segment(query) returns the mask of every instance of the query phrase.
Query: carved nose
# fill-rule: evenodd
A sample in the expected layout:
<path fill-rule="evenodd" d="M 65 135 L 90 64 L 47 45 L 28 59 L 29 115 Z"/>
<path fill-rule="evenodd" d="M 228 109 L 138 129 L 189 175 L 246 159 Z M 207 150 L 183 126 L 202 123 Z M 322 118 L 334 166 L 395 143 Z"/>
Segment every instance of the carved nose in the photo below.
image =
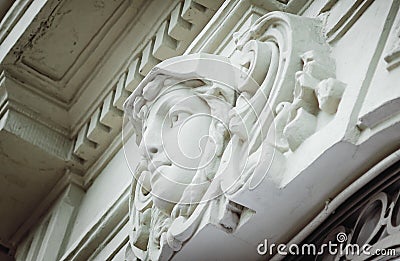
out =
<path fill-rule="evenodd" d="M 161 152 L 162 143 L 160 142 L 160 138 L 156 133 L 152 132 L 146 132 L 142 140 L 140 147 L 142 154 L 143 155 L 144 155 L 150 159 L 154 159 L 155 156 Z"/>
<path fill-rule="evenodd" d="M 140 146 L 140 150 L 142 155 L 149 159 L 154 159 L 160 151 L 160 146 L 157 145 L 153 143 L 146 143 L 142 142 L 142 143 Z"/>
<path fill-rule="evenodd" d="M 148 148 L 148 151 L 150 154 L 154 154 L 153 155 L 158 153 L 158 148 L 155 146 L 150 146 L 152 147 Z"/>

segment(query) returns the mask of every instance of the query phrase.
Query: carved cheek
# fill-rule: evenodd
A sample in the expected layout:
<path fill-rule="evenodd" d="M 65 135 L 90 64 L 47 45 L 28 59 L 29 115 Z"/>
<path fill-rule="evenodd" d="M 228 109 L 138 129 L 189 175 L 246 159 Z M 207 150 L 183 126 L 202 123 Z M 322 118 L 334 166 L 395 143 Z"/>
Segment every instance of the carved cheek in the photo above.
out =
<path fill-rule="evenodd" d="M 171 127 L 167 124 L 165 124 L 160 132 L 160 134 L 162 139 L 162 143 L 163 149 L 168 156 L 173 159 L 177 156 L 179 151 L 178 148 L 178 137 L 179 128 L 175 127 Z"/>
<path fill-rule="evenodd" d="M 190 118 L 185 123 L 181 125 L 177 134 L 177 140 L 179 148 L 179 155 L 181 155 L 180 161 L 181 165 L 182 165 L 189 169 L 196 169 L 204 155 L 204 151 L 209 137 L 210 119 L 210 115 L 194 115 Z"/>

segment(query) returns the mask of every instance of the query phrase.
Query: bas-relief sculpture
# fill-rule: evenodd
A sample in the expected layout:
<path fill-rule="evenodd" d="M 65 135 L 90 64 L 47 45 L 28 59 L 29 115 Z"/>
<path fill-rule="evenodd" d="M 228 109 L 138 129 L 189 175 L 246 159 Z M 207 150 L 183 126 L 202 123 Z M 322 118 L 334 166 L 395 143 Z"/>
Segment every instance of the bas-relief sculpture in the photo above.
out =
<path fill-rule="evenodd" d="M 271 182 L 278 187 L 285 173 L 286 156 L 295 152 L 306 139 L 325 126 L 335 115 L 346 85 L 335 79 L 335 62 L 329 55 L 329 47 L 322 36 L 320 20 L 277 12 L 272 12 L 260 18 L 249 30 L 242 34 L 235 34 L 236 50 L 231 57 L 227 58 L 216 55 L 198 54 L 172 58 L 157 65 L 140 84 L 125 104 L 125 111 L 134 127 L 138 144 L 143 157 L 134 174 L 130 207 L 130 219 L 133 226 L 130 237 L 130 247 L 126 259 L 141 260 L 168 260 L 207 222 L 229 233 L 234 233 L 238 226 L 251 221 L 252 214 L 259 207 L 256 198 L 263 194 L 257 190 L 263 182 Z M 234 199 L 237 194 L 246 198 L 240 205 Z"/>

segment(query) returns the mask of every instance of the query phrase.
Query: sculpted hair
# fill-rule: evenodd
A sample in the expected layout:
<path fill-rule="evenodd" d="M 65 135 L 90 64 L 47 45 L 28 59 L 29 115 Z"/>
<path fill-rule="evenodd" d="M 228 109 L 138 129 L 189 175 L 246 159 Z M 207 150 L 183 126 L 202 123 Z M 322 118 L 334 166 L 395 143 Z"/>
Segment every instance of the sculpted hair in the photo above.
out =
<path fill-rule="evenodd" d="M 187 88 L 191 90 L 208 104 L 211 110 L 211 115 L 218 118 L 223 122 L 227 123 L 228 119 L 228 112 L 234 104 L 235 98 L 235 91 L 229 87 L 223 84 L 207 80 L 194 77 L 181 78 L 165 73 L 155 75 L 152 80 L 148 81 L 140 90 L 136 90 L 128 99 L 124 105 L 127 114 L 134 128 L 136 135 L 136 143 L 139 144 L 142 138 L 143 124 L 147 117 L 151 104 L 158 98 L 166 94 L 172 90 L 179 84 L 181 88 Z"/>

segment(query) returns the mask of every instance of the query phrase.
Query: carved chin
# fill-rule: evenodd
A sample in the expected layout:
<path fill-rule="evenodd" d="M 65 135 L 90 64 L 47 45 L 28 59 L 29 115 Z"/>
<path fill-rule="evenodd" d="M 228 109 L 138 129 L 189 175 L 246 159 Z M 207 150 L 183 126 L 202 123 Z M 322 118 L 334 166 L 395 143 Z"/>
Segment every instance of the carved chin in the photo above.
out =
<path fill-rule="evenodd" d="M 161 211 L 168 215 L 172 212 L 173 207 L 181 200 L 182 195 L 184 191 L 192 181 L 195 171 L 184 170 L 178 167 L 174 166 L 160 166 L 157 170 L 152 176 L 150 180 L 151 184 L 151 192 L 153 199 L 154 206 L 158 208 Z"/>
<path fill-rule="evenodd" d="M 173 208 L 180 200 L 184 190 L 188 186 L 185 184 L 179 184 L 170 180 L 164 179 L 160 179 L 152 185 L 152 193 L 154 206 L 164 213 L 168 215 L 171 213 Z"/>
<path fill-rule="evenodd" d="M 160 198 L 154 197 L 153 199 L 153 203 L 156 208 L 157 208 L 162 212 L 167 215 L 170 215 L 172 211 L 172 210 L 176 203 L 174 203 L 164 200 Z"/>

